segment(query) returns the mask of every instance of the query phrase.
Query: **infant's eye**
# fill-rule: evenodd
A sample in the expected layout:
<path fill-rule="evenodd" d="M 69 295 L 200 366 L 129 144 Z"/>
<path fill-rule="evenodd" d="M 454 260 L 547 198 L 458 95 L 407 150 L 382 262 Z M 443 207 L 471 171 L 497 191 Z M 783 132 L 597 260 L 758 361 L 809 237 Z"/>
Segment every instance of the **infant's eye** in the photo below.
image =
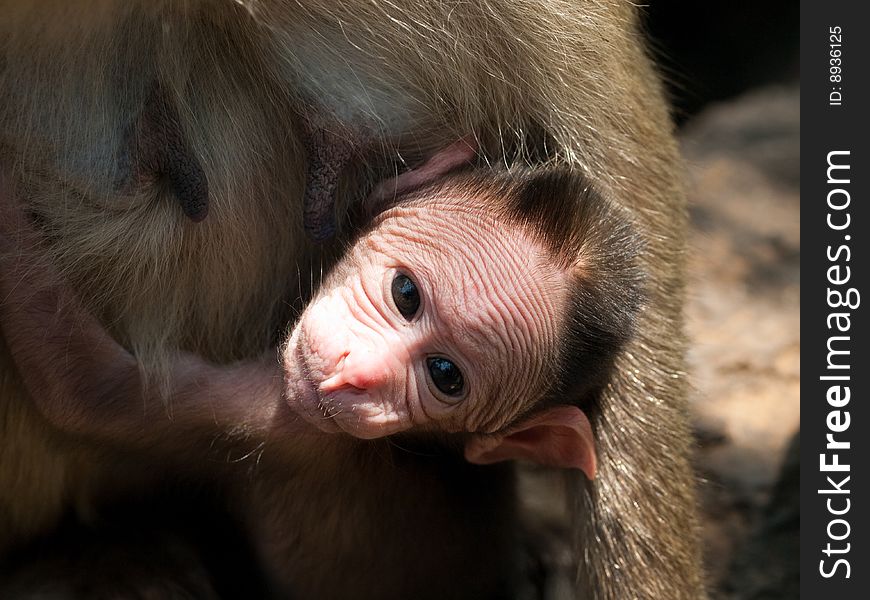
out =
<path fill-rule="evenodd" d="M 431 357 L 427 359 L 427 367 L 432 380 L 436 387 L 443 393 L 449 396 L 457 396 L 461 395 L 463 391 L 464 381 L 462 374 L 458 367 L 448 359 L 440 357 Z"/>
<path fill-rule="evenodd" d="M 418 311 L 420 306 L 420 296 L 416 284 L 406 275 L 399 273 L 394 278 L 391 285 L 391 289 L 392 297 L 396 307 L 400 313 L 406 320 L 411 321 Z"/>

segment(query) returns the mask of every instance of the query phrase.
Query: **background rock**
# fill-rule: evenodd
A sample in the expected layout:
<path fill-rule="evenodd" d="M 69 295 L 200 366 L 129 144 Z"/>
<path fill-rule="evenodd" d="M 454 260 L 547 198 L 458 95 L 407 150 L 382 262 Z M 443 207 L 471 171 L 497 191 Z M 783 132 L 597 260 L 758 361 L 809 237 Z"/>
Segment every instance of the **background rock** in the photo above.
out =
<path fill-rule="evenodd" d="M 785 573 L 797 573 L 798 552 L 765 554 L 764 514 L 777 514 L 795 503 L 795 527 L 799 527 L 797 488 L 788 486 L 789 478 L 764 512 L 780 470 L 789 440 L 799 428 L 800 289 L 799 138 L 799 91 L 796 85 L 764 88 L 723 104 L 711 105 L 688 122 L 680 135 L 688 167 L 692 227 L 689 267 L 690 278 L 687 324 L 692 343 L 689 359 L 695 386 L 692 403 L 699 440 L 698 468 L 703 478 L 704 541 L 711 585 L 722 598 L 795 598 L 792 587 L 760 581 L 755 585 L 734 586 L 747 564 L 744 546 L 751 530 L 756 529 L 750 551 L 765 558 L 765 568 L 755 576 L 780 581 Z"/>

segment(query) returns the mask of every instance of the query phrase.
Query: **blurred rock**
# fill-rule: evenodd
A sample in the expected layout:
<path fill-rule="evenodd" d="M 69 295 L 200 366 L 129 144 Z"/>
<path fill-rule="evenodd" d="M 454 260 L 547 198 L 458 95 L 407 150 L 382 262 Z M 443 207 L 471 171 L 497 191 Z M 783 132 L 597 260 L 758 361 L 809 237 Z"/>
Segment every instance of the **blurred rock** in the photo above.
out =
<path fill-rule="evenodd" d="M 720 587 L 736 552 L 770 496 L 789 440 L 799 427 L 800 286 L 799 139 L 800 105 L 798 84 L 755 91 L 729 103 L 711 106 L 686 125 L 681 137 L 688 167 L 692 231 L 689 261 L 690 278 L 687 323 L 692 342 L 689 359 L 696 390 L 692 402 L 699 439 L 698 468 L 707 481 L 702 488 L 708 568 L 712 587 Z M 756 598 L 736 590 L 732 598 Z M 764 595 L 768 598 L 794 598 L 790 595 Z"/>

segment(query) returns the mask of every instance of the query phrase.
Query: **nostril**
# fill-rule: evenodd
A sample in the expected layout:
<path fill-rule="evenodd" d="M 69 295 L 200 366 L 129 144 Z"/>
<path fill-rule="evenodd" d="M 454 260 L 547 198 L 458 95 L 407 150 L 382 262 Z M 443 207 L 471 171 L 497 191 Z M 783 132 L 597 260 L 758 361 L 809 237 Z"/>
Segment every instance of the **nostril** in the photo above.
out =
<path fill-rule="evenodd" d="M 386 364 L 379 361 L 367 361 L 360 363 L 356 363 L 351 360 L 347 362 L 342 372 L 344 377 L 344 381 L 349 385 L 362 390 L 370 390 L 382 386 L 390 377 L 390 370 Z"/>
<path fill-rule="evenodd" d="M 344 351 L 339 358 L 336 364 L 335 371 L 339 372 L 343 369 L 346 359 L 349 355 L 349 351 Z"/>
<path fill-rule="evenodd" d="M 341 352 L 330 373 L 324 373 L 325 377 L 318 386 L 322 394 L 329 394 L 342 390 L 350 392 L 369 392 L 381 387 L 391 379 L 393 371 L 389 362 L 389 358 L 378 352 L 374 352 L 366 348 Z"/>
<path fill-rule="evenodd" d="M 332 374 L 323 379 L 319 386 L 320 391 L 326 394 L 332 393 L 343 389 L 356 387 L 349 382 L 347 377 L 348 373 L 346 366 L 346 362 L 349 352 L 346 351 L 341 354 L 331 371 Z"/>
<path fill-rule="evenodd" d="M 323 380 L 318 387 L 320 392 L 325 395 L 332 394 L 341 391 L 345 391 L 353 393 L 359 393 L 364 392 L 366 388 L 362 387 L 358 378 L 349 375 L 346 369 L 337 369 L 335 374 Z"/>
<path fill-rule="evenodd" d="M 357 387 L 349 383 L 345 382 L 342 383 L 334 381 L 335 377 L 325 381 L 319 386 L 319 391 L 324 397 L 328 397 L 338 393 L 343 392 L 354 394 L 360 394 L 365 393 L 365 389 Z"/>

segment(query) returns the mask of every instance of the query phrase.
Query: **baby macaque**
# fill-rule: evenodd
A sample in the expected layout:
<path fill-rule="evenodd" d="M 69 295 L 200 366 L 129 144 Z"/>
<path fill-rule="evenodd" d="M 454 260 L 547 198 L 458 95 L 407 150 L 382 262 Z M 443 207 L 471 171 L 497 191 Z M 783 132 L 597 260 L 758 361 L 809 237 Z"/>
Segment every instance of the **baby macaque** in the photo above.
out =
<path fill-rule="evenodd" d="M 179 354 L 169 378 L 166 410 L 158 386 L 146 385 L 134 356 L 118 345 L 39 258 L 37 233 L 21 210 L 13 190 L 0 186 L 0 257 L 0 324 L 25 385 L 47 418 L 63 429 L 131 444 L 165 439 L 163 409 L 171 412 L 173 428 L 182 435 L 225 428 L 256 435 L 342 433 L 365 440 L 407 432 L 461 435 L 467 460 L 482 464 L 520 458 L 547 465 L 580 469 L 592 479 L 596 465 L 592 428 L 584 412 L 605 380 L 616 353 L 631 334 L 642 296 L 637 240 L 622 213 L 575 172 L 559 169 L 497 173 L 482 170 L 448 173 L 471 155 L 461 141 L 430 159 L 425 165 L 378 186 L 368 201 L 375 215 L 329 274 L 281 347 L 262 359 L 219 367 L 190 354 Z"/>

